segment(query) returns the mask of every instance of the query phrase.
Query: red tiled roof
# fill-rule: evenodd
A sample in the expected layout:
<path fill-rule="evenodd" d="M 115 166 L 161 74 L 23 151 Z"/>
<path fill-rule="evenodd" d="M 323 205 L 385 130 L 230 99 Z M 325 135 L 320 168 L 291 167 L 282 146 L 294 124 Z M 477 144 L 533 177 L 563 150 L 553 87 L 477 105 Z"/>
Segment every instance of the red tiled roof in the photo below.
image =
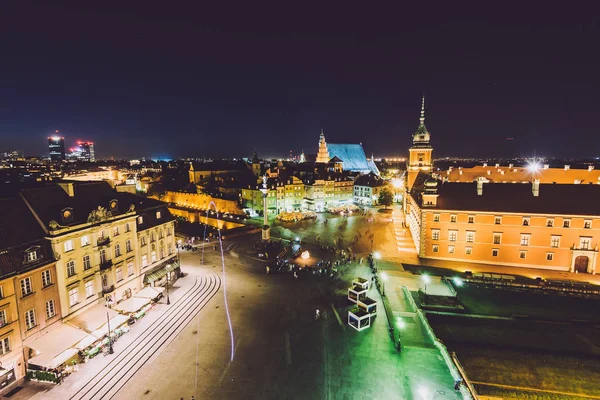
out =
<path fill-rule="evenodd" d="M 454 168 L 450 171 L 442 171 L 437 173 L 444 179 L 453 182 L 472 182 L 480 178 L 485 178 L 491 182 L 502 183 L 515 183 L 530 182 L 535 179 L 539 179 L 541 183 L 573 184 L 576 183 L 600 183 L 600 170 L 577 169 L 551 168 L 545 169 L 541 168 L 537 171 L 533 171 L 525 167 L 515 167 L 509 168 L 508 165 L 496 167 L 491 165 L 485 166 L 477 166 L 469 168 Z"/>

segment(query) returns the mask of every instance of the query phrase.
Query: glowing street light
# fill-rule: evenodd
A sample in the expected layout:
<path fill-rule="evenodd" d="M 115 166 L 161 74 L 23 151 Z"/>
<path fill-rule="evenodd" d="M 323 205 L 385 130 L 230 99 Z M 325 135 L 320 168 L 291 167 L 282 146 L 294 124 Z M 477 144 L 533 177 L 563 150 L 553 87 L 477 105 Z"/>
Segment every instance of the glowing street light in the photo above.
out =
<path fill-rule="evenodd" d="M 461 287 L 463 285 L 463 281 L 462 279 L 458 277 L 454 277 L 453 280 L 454 284 L 459 287 Z"/>
<path fill-rule="evenodd" d="M 429 275 L 423 274 L 421 277 L 424 283 L 424 293 L 427 294 L 427 283 L 428 285 L 431 281 L 431 279 Z"/>
<path fill-rule="evenodd" d="M 527 163 L 526 167 L 529 173 L 534 174 L 535 174 L 540 171 L 542 167 L 540 163 L 536 160 L 531 160 Z"/>
<path fill-rule="evenodd" d="M 404 320 L 400 317 L 398 317 L 396 322 L 396 326 L 401 330 L 405 328 L 406 326 L 406 324 Z"/>
<path fill-rule="evenodd" d="M 381 276 L 382 284 L 382 296 L 385 296 L 385 283 L 388 279 L 388 277 L 386 273 L 384 272 L 382 272 L 380 276 Z"/>
<path fill-rule="evenodd" d="M 375 259 L 380 260 L 381 260 L 381 256 L 380 252 L 376 251 L 373 255 Z"/>
<path fill-rule="evenodd" d="M 395 178 L 391 180 L 392 186 L 397 189 L 401 189 L 403 186 L 403 182 L 402 180 L 398 178 Z"/>

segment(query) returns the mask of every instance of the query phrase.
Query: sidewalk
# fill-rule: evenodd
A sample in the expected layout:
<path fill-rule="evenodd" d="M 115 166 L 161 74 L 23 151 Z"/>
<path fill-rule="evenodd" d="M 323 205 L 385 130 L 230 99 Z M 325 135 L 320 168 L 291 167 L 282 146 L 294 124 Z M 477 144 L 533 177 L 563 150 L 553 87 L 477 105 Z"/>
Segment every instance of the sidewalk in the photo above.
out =
<path fill-rule="evenodd" d="M 138 336 L 156 321 L 170 306 L 166 306 L 166 297 L 150 309 L 146 315 L 131 326 L 130 331 L 119 338 L 113 345 L 114 355 L 104 355 L 100 353 L 95 357 L 84 364 L 79 364 L 79 370 L 66 378 L 61 385 L 48 384 L 37 382 L 25 382 L 22 389 L 10 398 L 13 400 L 24 400 L 31 399 L 42 400 L 50 398 L 63 399 L 69 398 L 71 393 L 73 393 L 98 374 L 111 360 L 137 340 Z M 198 275 L 193 269 L 185 267 L 193 263 L 198 263 L 196 259 L 200 253 L 189 251 L 180 251 L 180 256 L 182 263 L 182 271 L 186 274 L 183 278 L 179 278 L 169 289 L 169 297 L 172 304 L 187 293 L 189 289 L 193 286 Z"/>

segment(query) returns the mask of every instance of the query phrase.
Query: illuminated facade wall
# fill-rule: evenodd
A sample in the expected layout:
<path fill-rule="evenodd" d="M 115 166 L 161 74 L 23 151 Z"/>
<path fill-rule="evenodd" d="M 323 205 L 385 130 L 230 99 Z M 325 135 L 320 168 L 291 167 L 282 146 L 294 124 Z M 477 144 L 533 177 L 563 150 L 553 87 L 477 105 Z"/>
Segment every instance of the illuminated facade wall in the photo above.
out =
<path fill-rule="evenodd" d="M 234 200 L 227 200 L 213 197 L 207 194 L 167 191 L 161 200 L 182 207 L 203 210 L 208 209 L 210 203 L 214 202 L 218 211 L 223 213 L 228 212 L 234 214 L 242 214 L 242 210 L 238 202 Z"/>
<path fill-rule="evenodd" d="M 20 379 L 24 377 L 25 373 L 25 364 L 23 360 L 23 346 L 20 333 L 19 322 L 20 317 L 17 306 L 17 294 L 15 290 L 15 285 L 14 276 L 0 281 L 0 289 L 2 292 L 2 304 L 0 311 L 4 311 L 6 319 L 5 323 L 0 325 L 0 336 L 2 351 L 0 356 L 0 360 L 3 369 L 14 369 L 16 380 Z"/>
<path fill-rule="evenodd" d="M 585 216 L 550 214 L 531 214 L 458 211 L 421 208 L 412 197 L 408 198 L 409 205 L 406 220 L 412 234 L 415 245 L 420 257 L 458 261 L 464 261 L 487 264 L 579 272 L 596 273 L 597 265 L 598 246 L 600 242 L 600 216 Z"/>
<path fill-rule="evenodd" d="M 57 253 L 56 276 L 62 316 L 66 319 L 72 318 L 96 304 L 107 295 L 111 295 L 112 301 L 119 301 L 124 290 L 131 289 L 135 292 L 140 289 L 139 268 L 139 262 L 137 257 L 135 212 L 131 211 L 129 215 L 109 218 L 97 223 L 90 223 L 52 230 L 50 239 L 55 255 Z M 127 272 L 129 263 L 133 264 L 134 276 L 130 276 Z"/>

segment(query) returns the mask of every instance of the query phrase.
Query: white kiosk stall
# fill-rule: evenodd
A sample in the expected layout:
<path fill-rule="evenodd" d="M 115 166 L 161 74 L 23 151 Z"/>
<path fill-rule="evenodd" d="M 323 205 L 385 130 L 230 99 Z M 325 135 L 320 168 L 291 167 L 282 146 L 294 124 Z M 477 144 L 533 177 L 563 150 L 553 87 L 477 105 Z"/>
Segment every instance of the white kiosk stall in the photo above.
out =
<path fill-rule="evenodd" d="M 352 282 L 352 286 L 358 286 L 364 289 L 369 289 L 369 280 L 361 277 L 356 277 Z"/>
<path fill-rule="evenodd" d="M 356 304 L 358 300 L 366 298 L 366 296 L 368 289 L 360 286 L 354 286 L 348 289 L 348 300 Z"/>
<path fill-rule="evenodd" d="M 378 302 L 370 297 L 367 297 L 360 299 L 357 301 L 357 305 L 359 309 L 363 310 L 368 313 L 372 316 L 376 316 L 377 314 L 377 306 Z"/>
<path fill-rule="evenodd" d="M 361 331 L 370 328 L 370 323 L 371 315 L 364 310 L 357 308 L 348 311 L 348 324 L 352 327 L 358 331 Z"/>

